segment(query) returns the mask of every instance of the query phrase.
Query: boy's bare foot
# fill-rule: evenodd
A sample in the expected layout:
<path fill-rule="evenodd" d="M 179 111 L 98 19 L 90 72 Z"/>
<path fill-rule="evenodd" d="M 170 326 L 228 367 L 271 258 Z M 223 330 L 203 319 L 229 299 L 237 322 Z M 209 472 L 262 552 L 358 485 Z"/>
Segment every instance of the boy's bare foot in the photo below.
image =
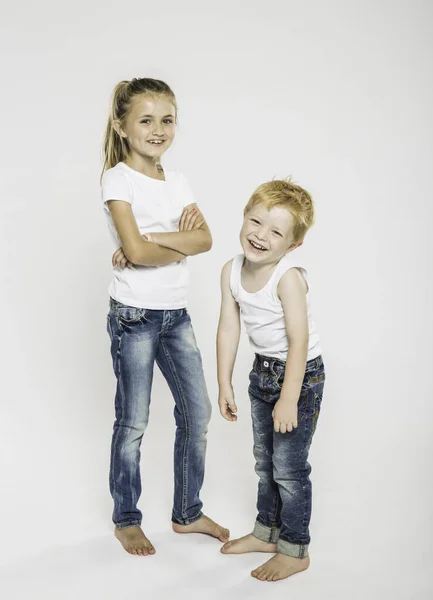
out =
<path fill-rule="evenodd" d="M 239 554 L 251 552 L 260 552 L 275 553 L 277 549 L 277 544 L 264 542 L 260 540 L 251 534 L 249 534 L 241 538 L 228 542 L 221 548 L 221 552 L 225 554 Z"/>
<path fill-rule="evenodd" d="M 180 525 L 176 523 L 172 523 L 173 530 L 177 533 L 201 533 L 209 535 L 218 539 L 222 542 L 226 542 L 229 540 L 230 534 L 229 530 L 219 525 L 204 514 L 200 519 L 188 525 Z"/>
<path fill-rule="evenodd" d="M 115 527 L 115 536 L 121 543 L 127 552 L 134 555 L 146 556 L 155 554 L 155 550 L 151 542 L 147 539 L 140 526 L 133 526 L 120 529 Z"/>
<path fill-rule="evenodd" d="M 277 581 L 288 577 L 294 574 L 306 570 L 310 564 L 309 556 L 302 559 L 296 558 L 279 553 L 268 561 L 256 569 L 251 572 L 252 576 L 262 581 Z"/>

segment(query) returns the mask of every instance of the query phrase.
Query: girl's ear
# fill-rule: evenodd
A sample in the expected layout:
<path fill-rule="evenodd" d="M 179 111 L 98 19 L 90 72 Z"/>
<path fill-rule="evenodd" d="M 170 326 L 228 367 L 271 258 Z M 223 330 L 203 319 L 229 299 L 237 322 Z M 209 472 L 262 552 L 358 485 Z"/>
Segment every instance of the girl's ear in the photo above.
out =
<path fill-rule="evenodd" d="M 116 120 L 114 121 L 113 122 L 113 127 L 117 134 L 121 137 L 125 138 L 127 137 L 126 133 L 122 130 L 121 126 L 120 121 Z"/>

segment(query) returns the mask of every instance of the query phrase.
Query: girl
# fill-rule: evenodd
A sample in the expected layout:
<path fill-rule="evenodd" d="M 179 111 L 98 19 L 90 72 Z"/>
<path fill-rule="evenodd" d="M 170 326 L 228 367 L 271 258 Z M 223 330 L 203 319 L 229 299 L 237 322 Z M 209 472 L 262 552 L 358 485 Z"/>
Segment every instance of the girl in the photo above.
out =
<path fill-rule="evenodd" d="M 175 403 L 176 435 L 174 453 L 174 504 L 172 514 L 173 530 L 178 533 L 206 533 L 226 542 L 230 533 L 204 515 L 199 495 L 203 483 L 207 427 L 211 412 L 201 361 L 186 304 L 188 277 L 186 257 L 208 251 L 212 244 L 210 231 L 193 198 L 186 179 L 178 171 L 163 170 L 160 160 L 174 140 L 177 108 L 175 96 L 167 84 L 157 80 L 144 78 L 120 82 L 115 88 L 105 136 L 102 199 L 114 247 L 119 249 L 113 255 L 113 277 L 110 287 L 110 309 L 107 320 L 114 371 L 117 381 L 114 428 L 111 447 L 110 488 L 114 503 L 113 519 L 116 536 L 129 554 L 154 555 L 154 548 L 141 529 L 142 515 L 137 506 L 141 491 L 140 468 L 140 444 L 148 422 L 153 370 L 155 361 L 171 389 Z"/>

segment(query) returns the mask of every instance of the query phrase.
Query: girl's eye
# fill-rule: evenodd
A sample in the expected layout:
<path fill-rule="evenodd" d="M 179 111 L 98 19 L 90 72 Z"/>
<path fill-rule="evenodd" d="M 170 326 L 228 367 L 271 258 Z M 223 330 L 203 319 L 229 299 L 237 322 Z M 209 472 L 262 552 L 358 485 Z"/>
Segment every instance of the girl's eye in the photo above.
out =
<path fill-rule="evenodd" d="M 171 119 L 168 119 L 164 120 L 164 123 L 167 124 L 172 124 L 173 122 L 173 120 Z"/>
<path fill-rule="evenodd" d="M 142 122 L 140 123 L 149 124 L 150 122 L 150 120 L 148 119 L 144 119 L 140 121 Z"/>

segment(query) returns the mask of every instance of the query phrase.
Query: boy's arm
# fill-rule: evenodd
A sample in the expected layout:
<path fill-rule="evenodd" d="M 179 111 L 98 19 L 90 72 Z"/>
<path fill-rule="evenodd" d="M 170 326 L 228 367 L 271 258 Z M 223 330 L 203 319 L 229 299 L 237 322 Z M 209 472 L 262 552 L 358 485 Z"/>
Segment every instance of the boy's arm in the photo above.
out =
<path fill-rule="evenodd" d="M 120 239 L 125 256 L 133 264 L 148 266 L 158 266 L 165 265 L 180 261 L 185 258 L 184 254 L 173 250 L 161 247 L 155 243 L 145 241 L 140 233 L 130 205 L 127 201 L 109 200 L 107 204 L 111 214 L 113 222 Z"/>
<path fill-rule="evenodd" d="M 173 232 L 151 233 L 151 239 L 157 244 L 162 247 L 182 253 L 183 255 L 190 256 L 209 251 L 212 246 L 212 237 L 208 226 L 202 214 L 199 210 L 196 204 L 190 204 L 184 209 L 179 226 L 179 232 Z M 183 228 L 186 219 L 188 219 L 188 215 L 194 214 L 194 210 L 200 220 L 201 224 L 198 228 L 187 230 L 187 227 Z"/>
<path fill-rule="evenodd" d="M 222 268 L 221 279 L 221 308 L 217 334 L 217 372 L 219 388 L 219 405 L 222 416 L 229 421 L 236 421 L 237 417 L 235 413 L 237 412 L 232 385 L 232 377 L 240 336 L 240 314 L 239 307 L 231 292 L 230 285 L 230 281 L 232 262 L 231 260 Z"/>
<path fill-rule="evenodd" d="M 284 433 L 290 431 L 297 426 L 297 406 L 304 377 L 307 359 L 309 337 L 307 304 L 306 300 L 307 286 L 299 271 L 294 268 L 288 270 L 281 279 L 278 288 L 278 294 L 282 303 L 284 314 L 289 346 L 284 380 L 279 399 L 275 406 L 273 414 L 275 431 Z"/>

